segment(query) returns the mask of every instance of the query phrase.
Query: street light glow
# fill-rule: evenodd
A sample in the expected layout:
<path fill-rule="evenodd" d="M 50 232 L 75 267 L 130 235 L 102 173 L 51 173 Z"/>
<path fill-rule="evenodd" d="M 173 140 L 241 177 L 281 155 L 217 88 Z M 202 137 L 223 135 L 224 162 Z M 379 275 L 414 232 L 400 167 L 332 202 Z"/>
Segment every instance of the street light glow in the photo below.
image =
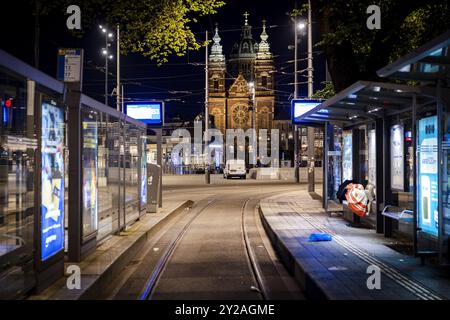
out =
<path fill-rule="evenodd" d="M 299 24 L 298 22 L 298 29 L 302 30 L 306 28 L 306 24 L 304 22 L 300 22 Z"/>
<path fill-rule="evenodd" d="M 253 88 L 254 86 L 254 82 L 249 82 L 248 84 L 250 88 Z"/>
<path fill-rule="evenodd" d="M 103 55 L 107 55 L 107 53 L 108 53 L 106 49 L 103 49 L 102 52 Z"/>
<path fill-rule="evenodd" d="M 110 32 L 108 35 L 109 38 L 112 38 L 113 36 L 112 32 L 111 34 Z"/>

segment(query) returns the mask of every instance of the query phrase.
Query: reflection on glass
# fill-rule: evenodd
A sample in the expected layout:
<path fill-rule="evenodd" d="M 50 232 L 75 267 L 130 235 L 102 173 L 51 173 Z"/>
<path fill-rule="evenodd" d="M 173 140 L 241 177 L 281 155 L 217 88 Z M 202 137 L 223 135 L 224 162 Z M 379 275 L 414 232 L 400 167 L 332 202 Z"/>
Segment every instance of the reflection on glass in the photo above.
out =
<path fill-rule="evenodd" d="M 399 124 L 403 129 L 401 135 L 403 146 L 398 152 L 405 152 L 404 157 L 398 156 L 396 157 L 403 160 L 404 176 L 405 186 L 400 190 L 391 188 L 391 183 L 389 186 L 390 191 L 389 196 L 391 197 L 390 202 L 391 205 L 397 206 L 403 209 L 413 210 L 413 172 L 412 168 L 413 160 L 413 154 L 411 134 L 412 126 L 411 113 L 405 113 L 395 117 L 390 124 L 391 128 Z M 388 140 L 391 141 L 391 135 Z M 390 129 L 390 134 L 392 133 Z"/>
<path fill-rule="evenodd" d="M 97 114 L 91 111 L 85 110 L 83 112 L 83 150 L 82 154 L 83 172 L 82 192 L 83 198 L 83 210 L 82 221 L 83 227 L 82 229 L 84 238 L 89 236 L 98 230 L 98 182 L 97 178 L 98 174 L 98 159 L 97 155 L 98 149 Z"/>
<path fill-rule="evenodd" d="M 336 126 L 330 125 L 328 132 L 328 145 L 329 149 L 328 154 L 328 193 L 329 199 L 333 200 L 337 200 L 337 192 L 342 182 L 342 129 Z"/>
<path fill-rule="evenodd" d="M 138 176 L 139 159 L 138 144 L 140 133 L 137 127 L 131 124 L 125 124 L 125 130 L 126 134 L 125 141 L 125 206 L 126 222 L 127 224 L 136 220 L 139 216 L 139 185 L 141 180 Z"/>
<path fill-rule="evenodd" d="M 27 105 L 27 95 L 33 93 L 27 91 L 27 81 L 13 76 L 7 71 L 0 68 L 0 109 L 1 113 L 0 132 L 0 299 L 11 299 L 32 287 L 35 281 L 32 261 L 33 253 L 35 185 L 34 181 L 35 173 L 35 157 L 37 146 L 36 134 L 33 120 L 34 102 Z M 31 110 L 27 116 L 27 107 Z"/>

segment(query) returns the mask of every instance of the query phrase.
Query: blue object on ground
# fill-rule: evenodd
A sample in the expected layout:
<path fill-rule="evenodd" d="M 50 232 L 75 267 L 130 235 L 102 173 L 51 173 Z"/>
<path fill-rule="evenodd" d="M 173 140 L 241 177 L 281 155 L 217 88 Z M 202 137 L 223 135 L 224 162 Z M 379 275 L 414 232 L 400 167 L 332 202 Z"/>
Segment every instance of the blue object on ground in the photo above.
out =
<path fill-rule="evenodd" d="M 330 234 L 322 233 L 314 233 L 310 235 L 309 240 L 311 242 L 317 242 L 328 241 L 332 241 L 332 237 Z"/>

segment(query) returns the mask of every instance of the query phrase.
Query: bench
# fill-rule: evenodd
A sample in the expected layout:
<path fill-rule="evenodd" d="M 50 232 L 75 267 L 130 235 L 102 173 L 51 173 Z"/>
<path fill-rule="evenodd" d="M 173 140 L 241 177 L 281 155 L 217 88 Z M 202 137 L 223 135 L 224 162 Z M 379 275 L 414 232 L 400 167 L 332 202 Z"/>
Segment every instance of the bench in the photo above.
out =
<path fill-rule="evenodd" d="M 403 210 L 397 207 L 389 205 L 388 205 L 383 209 L 382 214 L 385 218 L 384 229 L 384 233 L 385 237 L 392 237 L 392 227 L 393 221 L 397 221 L 405 223 L 410 224 L 414 222 L 414 218 L 413 211 L 409 210 Z"/>

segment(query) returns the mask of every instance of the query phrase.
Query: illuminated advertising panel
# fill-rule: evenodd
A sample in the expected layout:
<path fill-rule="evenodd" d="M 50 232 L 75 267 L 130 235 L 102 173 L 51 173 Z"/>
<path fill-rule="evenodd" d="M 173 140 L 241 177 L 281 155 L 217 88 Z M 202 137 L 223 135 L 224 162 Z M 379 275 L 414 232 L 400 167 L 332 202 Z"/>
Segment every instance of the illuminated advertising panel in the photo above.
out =
<path fill-rule="evenodd" d="M 44 261 L 53 256 L 64 248 L 64 208 L 65 204 L 64 191 L 64 135 L 64 111 L 58 107 L 48 103 L 42 103 L 41 143 L 41 215 L 40 219 L 41 225 L 41 260 Z"/>
<path fill-rule="evenodd" d="M 419 120 L 418 133 L 418 174 L 417 193 L 418 197 L 417 201 L 418 221 L 418 227 L 424 232 L 437 237 L 438 233 L 439 214 L 438 213 L 438 196 L 438 144 L 437 115 Z"/>
<path fill-rule="evenodd" d="M 141 138 L 141 149 L 142 151 L 140 160 L 141 162 L 141 177 L 140 181 L 141 185 L 140 189 L 141 193 L 141 209 L 147 205 L 147 150 L 146 152 L 147 146 L 146 140 L 143 136 L 143 138 Z"/>
<path fill-rule="evenodd" d="M 139 120 L 149 125 L 158 126 L 162 126 L 163 122 L 163 102 L 131 102 L 126 104 L 126 114 L 132 118 Z"/>
<path fill-rule="evenodd" d="M 343 165 L 343 181 L 350 180 L 354 179 L 353 178 L 353 135 L 352 131 L 344 131 L 343 134 L 343 161 L 342 159 Z"/>
<path fill-rule="evenodd" d="M 368 137 L 368 183 L 373 185 L 376 186 L 376 132 L 373 128 L 372 130 L 369 130 Z"/>
<path fill-rule="evenodd" d="M 390 150 L 391 156 L 391 189 L 396 190 L 403 191 L 404 189 L 405 172 L 404 167 L 405 162 L 404 147 L 404 130 L 403 126 L 399 125 L 391 126 L 390 133 L 390 142 L 391 146 Z"/>
<path fill-rule="evenodd" d="M 316 107 L 322 103 L 322 101 L 314 100 L 293 100 L 292 103 L 292 109 L 291 111 L 293 124 L 299 124 L 303 121 L 299 118 Z"/>

